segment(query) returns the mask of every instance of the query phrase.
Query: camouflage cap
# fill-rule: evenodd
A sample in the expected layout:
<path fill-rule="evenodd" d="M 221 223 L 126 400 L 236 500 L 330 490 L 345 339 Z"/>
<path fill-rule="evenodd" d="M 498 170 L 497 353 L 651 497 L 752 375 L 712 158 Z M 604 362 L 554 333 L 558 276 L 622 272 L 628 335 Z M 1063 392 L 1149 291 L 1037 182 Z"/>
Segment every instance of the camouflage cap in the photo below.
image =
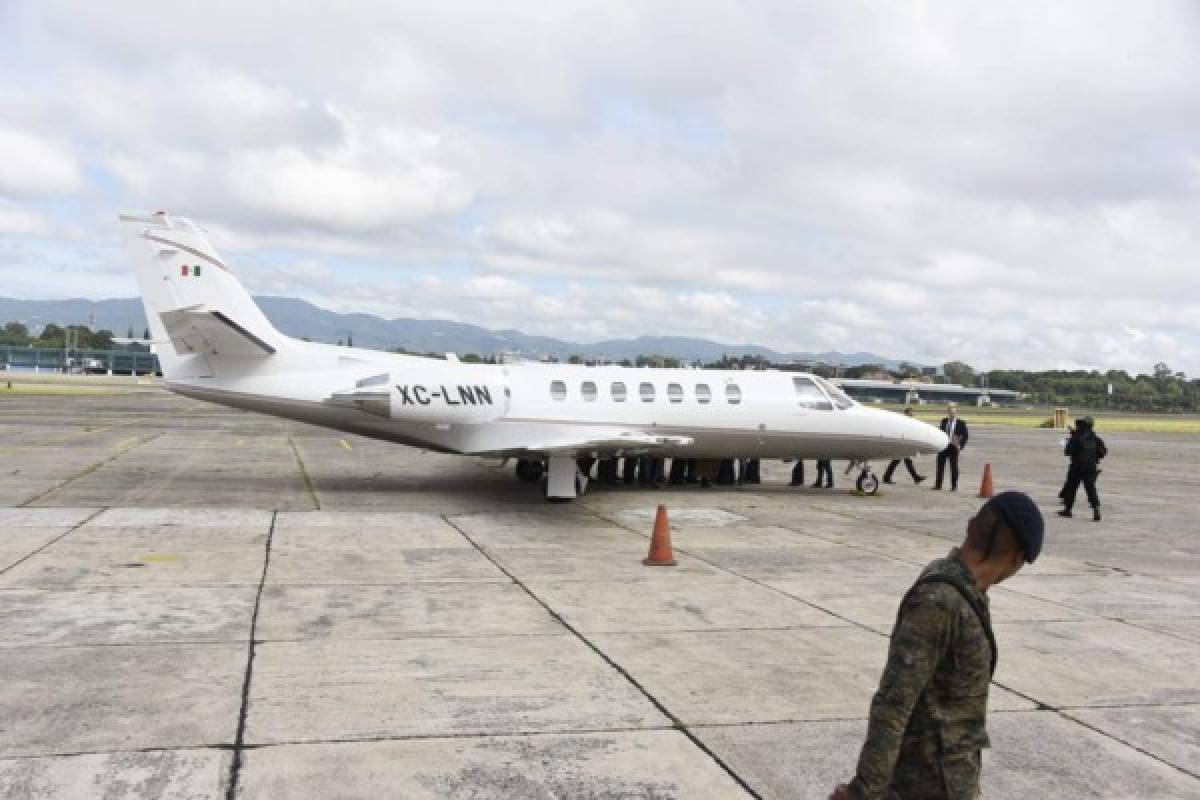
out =
<path fill-rule="evenodd" d="M 984 505 L 999 515 L 1013 531 L 1024 551 L 1026 563 L 1033 563 L 1041 551 L 1044 533 L 1044 519 L 1036 504 L 1027 494 L 1016 491 L 1005 491 L 994 496 Z"/>

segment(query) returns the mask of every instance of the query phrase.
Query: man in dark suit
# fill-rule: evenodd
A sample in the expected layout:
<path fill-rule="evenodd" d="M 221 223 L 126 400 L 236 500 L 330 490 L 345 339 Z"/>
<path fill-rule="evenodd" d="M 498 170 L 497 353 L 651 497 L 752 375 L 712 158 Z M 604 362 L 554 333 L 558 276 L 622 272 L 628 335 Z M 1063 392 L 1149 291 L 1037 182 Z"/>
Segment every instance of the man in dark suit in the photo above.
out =
<path fill-rule="evenodd" d="M 958 457 L 961 450 L 966 446 L 969 434 L 965 421 L 957 418 L 957 406 L 951 403 L 947 408 L 947 416 L 941 420 L 939 427 L 949 438 L 949 445 L 937 455 L 936 464 L 936 475 L 934 489 L 938 490 L 942 488 L 945 466 L 948 460 L 950 465 L 951 485 L 951 490 L 956 491 L 959 476 Z"/>

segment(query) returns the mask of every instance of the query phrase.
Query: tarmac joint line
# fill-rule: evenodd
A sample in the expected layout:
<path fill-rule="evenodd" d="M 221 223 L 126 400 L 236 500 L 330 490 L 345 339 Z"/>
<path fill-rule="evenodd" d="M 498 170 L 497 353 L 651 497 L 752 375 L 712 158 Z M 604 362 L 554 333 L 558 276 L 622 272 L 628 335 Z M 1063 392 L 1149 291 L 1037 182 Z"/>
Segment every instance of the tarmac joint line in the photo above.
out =
<path fill-rule="evenodd" d="M 467 533 L 447 516 L 441 515 L 447 524 L 454 528 L 482 555 L 541 607 L 560 625 L 619 674 L 651 703 L 653 707 L 670 720 L 672 729 L 678 731 L 709 758 L 754 800 L 763 800 L 761 794 L 752 787 L 730 766 L 692 732 L 685 724 L 623 667 L 553 609 L 506 567 L 495 559 Z"/>
<path fill-rule="evenodd" d="M 38 548 L 29 553 L 22 558 L 4 568 L 0 569 L 0 574 L 3 574 L 33 557 L 64 538 L 92 520 L 108 509 L 102 507 L 96 510 L 81 521 L 71 527 L 63 533 L 55 537 Z"/>
<path fill-rule="evenodd" d="M 232 749 L 233 753 L 226 795 L 226 800 L 235 800 L 242 761 L 242 757 L 250 691 L 256 647 L 256 630 L 262 595 L 269 567 L 272 543 L 278 512 L 273 510 L 265 548 L 263 567 L 255 598 L 248 639 L 246 670 L 242 689 L 236 734 Z"/>

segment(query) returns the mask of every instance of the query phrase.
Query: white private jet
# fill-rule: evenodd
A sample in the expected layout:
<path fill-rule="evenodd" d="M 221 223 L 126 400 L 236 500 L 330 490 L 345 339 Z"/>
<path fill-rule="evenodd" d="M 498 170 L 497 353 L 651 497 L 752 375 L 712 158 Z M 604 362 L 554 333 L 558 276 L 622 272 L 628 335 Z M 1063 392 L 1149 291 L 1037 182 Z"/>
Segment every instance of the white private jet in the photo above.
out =
<path fill-rule="evenodd" d="M 517 459 L 517 474 L 528 480 L 544 480 L 548 499 L 572 499 L 587 488 L 587 477 L 578 469 L 579 458 L 646 455 L 691 458 L 824 458 L 862 461 L 858 487 L 874 492 L 879 483 L 867 465 L 869 459 L 893 459 L 944 450 L 948 438 L 934 427 L 903 415 L 862 407 L 820 376 L 791 372 L 603 367 L 534 363 L 484 365 L 308 342 L 282 335 L 267 319 L 197 226 L 188 220 L 162 213 L 120 216 L 136 271 L 150 328 L 168 389 L 189 397 L 445 453 Z"/>

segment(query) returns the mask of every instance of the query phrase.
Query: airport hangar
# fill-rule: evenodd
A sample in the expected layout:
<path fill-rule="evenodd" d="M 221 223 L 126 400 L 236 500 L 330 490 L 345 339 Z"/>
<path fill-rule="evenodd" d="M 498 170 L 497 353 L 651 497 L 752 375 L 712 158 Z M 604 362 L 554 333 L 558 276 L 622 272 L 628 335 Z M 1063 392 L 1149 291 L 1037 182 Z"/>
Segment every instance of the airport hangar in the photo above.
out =
<path fill-rule="evenodd" d="M 1023 399 L 1023 394 L 1011 390 L 968 387 L 957 384 L 899 383 L 890 381 L 858 379 L 835 379 L 835 383 L 854 399 L 863 404 L 881 403 L 915 405 L 956 403 L 963 405 L 987 406 L 991 405 L 1014 406 Z"/>

